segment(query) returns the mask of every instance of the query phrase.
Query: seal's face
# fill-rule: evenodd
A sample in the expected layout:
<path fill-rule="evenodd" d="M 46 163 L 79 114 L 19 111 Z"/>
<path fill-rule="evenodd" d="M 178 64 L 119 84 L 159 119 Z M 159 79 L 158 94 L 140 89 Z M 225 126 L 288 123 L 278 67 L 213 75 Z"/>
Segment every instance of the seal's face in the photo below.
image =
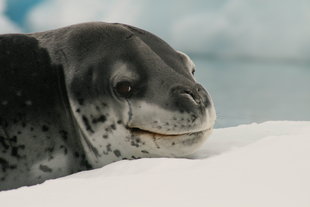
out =
<path fill-rule="evenodd" d="M 211 98 L 203 87 L 195 81 L 193 74 L 195 69 L 194 65 L 187 55 L 176 51 L 157 37 L 147 32 L 124 25 L 115 25 L 110 29 L 115 35 L 107 40 L 102 40 L 100 44 L 77 45 L 75 51 L 80 51 L 70 56 L 75 57 L 75 64 L 68 66 L 77 74 L 71 79 L 67 79 L 69 99 L 74 117 L 81 133 L 83 146 L 87 152 L 88 159 L 95 168 L 116 160 L 143 157 L 170 157 L 183 156 L 191 153 L 201 145 L 211 132 L 215 119 L 215 110 Z M 92 39 L 98 38 L 98 33 Z M 90 53 L 85 58 L 85 52 Z M 83 58 L 79 58 L 83 52 Z"/>

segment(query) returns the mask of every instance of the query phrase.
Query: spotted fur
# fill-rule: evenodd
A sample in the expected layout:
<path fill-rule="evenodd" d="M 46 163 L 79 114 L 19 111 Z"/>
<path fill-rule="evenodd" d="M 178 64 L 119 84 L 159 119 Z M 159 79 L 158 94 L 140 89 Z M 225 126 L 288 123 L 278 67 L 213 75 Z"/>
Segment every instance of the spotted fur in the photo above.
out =
<path fill-rule="evenodd" d="M 12 189 L 22 186 L 40 183 L 48 179 L 60 177 L 79 171 L 101 167 L 117 160 L 147 157 L 178 157 L 192 153 L 202 144 L 211 132 L 215 119 L 214 105 L 207 91 L 193 79 L 194 65 L 188 56 L 171 48 L 168 44 L 149 32 L 131 26 L 120 24 L 110 24 L 97 22 L 76 25 L 40 33 L 0 35 L 0 190 Z M 131 95 L 125 97 L 117 92 L 117 84 L 123 81 L 130 84 Z"/>

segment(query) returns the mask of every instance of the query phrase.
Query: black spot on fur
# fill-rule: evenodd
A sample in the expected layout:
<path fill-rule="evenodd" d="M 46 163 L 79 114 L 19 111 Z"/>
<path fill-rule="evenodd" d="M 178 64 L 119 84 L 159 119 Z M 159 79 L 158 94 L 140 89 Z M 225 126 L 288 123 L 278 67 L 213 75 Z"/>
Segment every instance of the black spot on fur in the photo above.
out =
<path fill-rule="evenodd" d="M 198 142 L 196 141 L 200 140 L 196 137 L 193 137 L 193 138 L 182 141 L 182 144 L 185 145 L 190 146 L 196 143 Z"/>
<path fill-rule="evenodd" d="M 0 165 L 3 172 L 6 172 L 7 168 L 9 168 L 9 163 L 7 162 L 8 161 L 0 157 Z"/>
<path fill-rule="evenodd" d="M 10 140 L 10 142 L 18 143 L 17 142 L 17 136 L 13 136 Z"/>
<path fill-rule="evenodd" d="M 108 152 L 112 151 L 111 148 L 111 144 L 107 144 L 106 147 L 106 149 Z"/>
<path fill-rule="evenodd" d="M 47 173 L 51 173 L 52 171 L 53 170 L 49 167 L 45 165 L 39 165 L 39 169 L 44 172 Z"/>
<path fill-rule="evenodd" d="M 42 131 L 45 132 L 49 130 L 49 127 L 45 125 L 42 126 Z"/>
<path fill-rule="evenodd" d="M 131 145 L 137 147 L 139 147 L 139 144 L 134 141 L 131 141 Z"/>
<path fill-rule="evenodd" d="M 191 117 L 193 123 L 197 118 L 197 116 L 193 114 L 192 113 Z"/>
<path fill-rule="evenodd" d="M 84 99 L 82 98 L 78 98 L 77 100 L 80 105 L 83 105 L 84 103 Z"/>
<path fill-rule="evenodd" d="M 10 169 L 16 169 L 17 167 L 17 165 L 10 165 L 10 167 L 9 165 Z"/>
<path fill-rule="evenodd" d="M 5 138 L 1 136 L 0 137 L 0 143 L 4 148 L 6 151 L 9 147 L 9 144 L 6 142 L 9 141 Z"/>
<path fill-rule="evenodd" d="M 68 152 L 67 146 L 66 148 L 63 144 L 62 146 L 61 144 L 60 149 L 63 149 L 64 151 L 65 156 Z"/>
<path fill-rule="evenodd" d="M 64 130 L 60 130 L 59 132 L 61 136 L 63 139 L 64 140 L 66 141 L 68 138 L 68 132 Z"/>
<path fill-rule="evenodd" d="M 114 153 L 116 157 L 120 157 L 121 156 L 121 152 L 120 151 L 116 149 L 116 150 L 113 151 L 113 153 Z"/>
<path fill-rule="evenodd" d="M 143 150 L 140 152 L 147 154 L 149 154 L 149 152 L 145 150 Z"/>
<path fill-rule="evenodd" d="M 54 147 L 49 147 L 44 150 L 47 152 L 52 153 L 54 151 Z"/>
<path fill-rule="evenodd" d="M 81 157 L 80 156 L 80 153 L 78 152 L 74 152 L 74 156 L 77 158 Z"/>
<path fill-rule="evenodd" d="M 12 146 L 11 149 L 11 155 L 17 158 L 22 158 L 22 157 L 19 153 L 19 149 L 25 149 L 25 145 L 21 145 L 19 146 Z"/>
<path fill-rule="evenodd" d="M 105 155 L 108 155 L 110 151 L 111 152 L 112 151 L 111 146 L 111 144 L 107 144 L 106 146 L 106 150 L 104 150 L 101 152 Z"/>
<path fill-rule="evenodd" d="M 140 147 L 141 143 L 143 146 L 145 143 L 140 141 L 142 140 L 138 137 L 132 136 L 134 137 L 129 138 L 131 139 L 131 145 L 136 147 Z"/>
<path fill-rule="evenodd" d="M 102 122 L 102 123 L 106 121 L 106 117 L 103 115 L 99 116 L 98 118 L 94 118 L 92 119 L 92 123 L 97 124 L 95 123 L 101 122 Z"/>
<path fill-rule="evenodd" d="M 84 167 L 85 167 L 86 170 L 88 170 L 92 169 L 92 167 L 87 160 L 85 154 L 82 154 L 81 157 L 80 165 Z"/>
<path fill-rule="evenodd" d="M 82 119 L 86 128 L 86 130 L 90 131 L 90 132 L 94 133 L 93 129 L 91 127 L 87 118 L 87 116 L 86 118 L 83 114 Z"/>

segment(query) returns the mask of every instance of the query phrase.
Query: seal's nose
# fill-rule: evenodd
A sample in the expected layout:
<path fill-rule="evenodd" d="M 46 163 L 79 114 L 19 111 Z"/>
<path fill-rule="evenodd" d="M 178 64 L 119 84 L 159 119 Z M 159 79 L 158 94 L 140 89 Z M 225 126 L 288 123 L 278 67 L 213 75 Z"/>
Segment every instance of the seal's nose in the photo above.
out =
<path fill-rule="evenodd" d="M 176 104 L 180 110 L 190 110 L 194 107 L 205 108 L 209 106 L 211 104 L 209 96 L 207 92 L 199 83 L 191 87 L 187 86 L 176 86 L 171 89 L 174 99 L 175 97 Z"/>
<path fill-rule="evenodd" d="M 187 97 L 192 100 L 197 104 L 200 105 L 202 101 L 201 98 L 197 92 L 197 91 L 187 88 L 182 89 L 180 90 L 180 94 L 178 95 Z"/>
<path fill-rule="evenodd" d="M 199 84 L 196 84 L 195 89 L 198 93 L 201 98 L 202 102 L 203 103 L 205 107 L 209 107 L 211 104 L 211 98 L 207 91 Z"/>

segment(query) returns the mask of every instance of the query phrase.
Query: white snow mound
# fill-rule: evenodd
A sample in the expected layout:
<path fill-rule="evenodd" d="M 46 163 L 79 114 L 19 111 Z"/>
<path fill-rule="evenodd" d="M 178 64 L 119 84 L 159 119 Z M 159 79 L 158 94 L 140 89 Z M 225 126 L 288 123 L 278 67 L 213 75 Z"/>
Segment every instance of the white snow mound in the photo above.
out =
<path fill-rule="evenodd" d="M 253 124 L 221 129 L 215 129 L 213 134 L 200 151 L 188 158 L 180 159 L 163 158 L 157 159 L 143 159 L 131 161 L 122 161 L 111 164 L 100 169 L 84 172 L 58 179 L 48 181 L 40 185 L 1 192 L 0 196 L 1 206 L 27 206 L 31 207 L 42 206 L 48 207 L 61 206 L 117 206 L 136 207 L 180 206 L 244 207 L 297 207 L 310 207 L 310 122 L 294 122 L 282 121 L 280 122 L 267 122 L 260 124 Z"/>

